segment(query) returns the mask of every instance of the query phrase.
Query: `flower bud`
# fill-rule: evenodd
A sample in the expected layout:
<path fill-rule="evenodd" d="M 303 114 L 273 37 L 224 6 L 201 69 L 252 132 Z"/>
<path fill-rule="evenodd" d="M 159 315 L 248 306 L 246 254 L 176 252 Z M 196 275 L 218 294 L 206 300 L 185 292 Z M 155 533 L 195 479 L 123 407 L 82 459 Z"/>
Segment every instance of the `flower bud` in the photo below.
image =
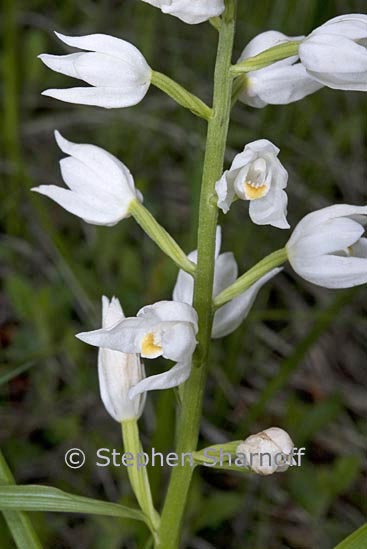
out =
<path fill-rule="evenodd" d="M 249 436 L 245 441 L 238 445 L 236 453 L 239 457 L 243 457 L 244 461 L 244 465 L 248 466 L 254 472 L 261 475 L 269 475 L 275 472 L 282 472 L 288 469 L 291 463 L 294 444 L 287 432 L 277 427 L 272 427 L 253 435 Z"/>
<path fill-rule="evenodd" d="M 132 398 L 128 397 L 130 389 L 145 378 L 144 366 L 142 362 L 139 354 L 131 353 L 124 353 L 100 347 L 98 355 L 98 372 L 101 397 L 106 409 L 113 419 L 119 422 L 133 419 L 137 419 L 141 416 L 145 403 L 146 394 L 142 393 Z M 124 318 L 124 315 L 118 298 L 112 298 L 111 303 L 105 296 L 102 299 L 103 310 L 102 317 L 102 324 L 104 328 L 111 327 Z"/>

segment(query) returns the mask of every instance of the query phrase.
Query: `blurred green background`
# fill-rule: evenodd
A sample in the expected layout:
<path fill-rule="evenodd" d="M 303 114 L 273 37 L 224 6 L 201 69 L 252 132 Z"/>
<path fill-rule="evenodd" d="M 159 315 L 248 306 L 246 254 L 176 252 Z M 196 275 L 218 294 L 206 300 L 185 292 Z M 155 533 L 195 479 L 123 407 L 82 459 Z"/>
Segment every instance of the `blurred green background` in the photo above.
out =
<path fill-rule="evenodd" d="M 112 111 L 66 104 L 39 95 L 44 88 L 76 86 L 75 81 L 46 69 L 36 57 L 41 52 L 60 54 L 68 52 L 52 33 L 53 29 L 69 34 L 108 33 L 131 41 L 142 51 L 153 68 L 166 73 L 209 102 L 217 33 L 207 24 L 189 26 L 137 0 L 65 0 L 61 2 L 3 0 L 1 19 L 0 225 L 0 337 L 2 348 L 0 367 L 0 445 L 19 483 L 42 483 L 87 496 L 134 504 L 124 468 L 97 468 L 94 457 L 97 447 L 121 447 L 119 426 L 108 416 L 99 400 L 95 350 L 76 340 L 73 334 L 100 326 L 100 295 L 118 295 L 127 315 L 134 315 L 142 305 L 170 298 L 177 271 L 131 219 L 109 229 L 85 224 L 49 200 L 29 193 L 30 187 L 40 184 L 62 184 L 57 163 L 61 156 L 52 136 L 56 127 L 71 141 L 100 144 L 128 165 L 145 197 L 145 204 L 188 252 L 195 247 L 198 201 L 206 125 L 152 87 L 143 102 L 134 108 Z M 307 446 L 307 456 L 302 466 L 268 478 L 202 469 L 195 476 L 188 509 L 183 546 L 193 549 L 331 548 L 364 522 L 363 481 L 366 471 L 362 456 L 365 443 L 367 302 L 364 288 L 334 292 L 307 284 L 287 269 L 262 290 L 248 319 L 234 334 L 213 344 L 201 434 L 201 446 L 236 439 L 274 425 L 288 429 L 297 446 Z M 365 95 L 325 89 L 293 105 L 254 110 L 239 104 L 234 108 L 227 152 L 227 163 L 247 142 L 266 137 L 281 148 L 280 159 L 289 171 L 289 219 L 293 227 L 309 211 L 337 202 L 366 204 Z M 235 56 L 257 33 L 274 28 L 290 35 L 306 34 L 324 21 L 341 13 L 364 12 L 366 1 L 240 0 Z M 141 525 L 115 519 L 55 514 L 31 515 L 46 548 L 66 548 L 140 548 L 148 535 Z M 229 215 L 220 217 L 224 236 L 223 251 L 233 250 L 242 271 L 286 242 L 288 232 L 251 224 L 244 203 L 235 203 Z M 172 391 L 150 393 L 141 425 L 144 446 L 166 451 L 173 447 L 175 396 Z M 64 451 L 79 446 L 90 457 L 82 470 L 72 471 L 64 464 Z M 156 500 L 162 501 L 169 471 L 156 468 L 150 471 Z M 2 518 L 0 520 L 1 549 L 14 547 Z M 147 365 L 151 374 L 163 365 L 158 360 Z"/>

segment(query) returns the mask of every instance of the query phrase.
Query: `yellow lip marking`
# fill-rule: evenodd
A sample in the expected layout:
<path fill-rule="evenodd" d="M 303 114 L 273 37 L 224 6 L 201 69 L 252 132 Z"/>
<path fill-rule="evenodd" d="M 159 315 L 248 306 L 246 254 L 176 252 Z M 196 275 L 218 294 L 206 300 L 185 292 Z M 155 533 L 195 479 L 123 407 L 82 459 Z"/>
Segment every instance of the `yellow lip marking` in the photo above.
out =
<path fill-rule="evenodd" d="M 267 185 L 263 185 L 255 186 L 252 182 L 248 181 L 247 180 L 244 184 L 245 191 L 246 195 L 249 200 L 255 200 L 261 198 L 266 194 L 267 194 L 268 189 Z"/>
<path fill-rule="evenodd" d="M 141 345 L 142 354 L 148 357 L 154 355 L 158 356 L 161 352 L 162 351 L 162 347 L 161 346 L 156 344 L 155 342 L 154 335 L 153 333 L 149 333 L 144 336 Z"/>

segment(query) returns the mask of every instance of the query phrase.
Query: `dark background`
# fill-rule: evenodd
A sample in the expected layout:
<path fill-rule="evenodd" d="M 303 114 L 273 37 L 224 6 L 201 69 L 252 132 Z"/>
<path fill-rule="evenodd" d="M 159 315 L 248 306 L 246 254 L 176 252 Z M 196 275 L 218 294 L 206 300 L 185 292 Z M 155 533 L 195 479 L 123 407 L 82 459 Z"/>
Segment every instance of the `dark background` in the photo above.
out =
<path fill-rule="evenodd" d="M 188 252 L 195 247 L 198 199 L 205 138 L 205 125 L 152 87 L 143 102 L 134 108 L 111 111 L 67 104 L 40 96 L 43 88 L 76 86 L 76 81 L 47 70 L 36 57 L 40 52 L 67 53 L 51 31 L 79 35 L 102 31 L 131 41 L 142 51 L 153 68 L 166 73 L 209 102 L 217 33 L 207 24 L 189 26 L 139 1 L 77 0 L 58 2 L 5 0 L 1 17 L 1 47 L 0 200 L 0 336 L 3 349 L 0 365 L 0 432 L 2 449 L 19 483 L 42 483 L 83 495 L 135 505 L 123 468 L 97 468 L 94 460 L 97 447 L 121 448 L 119 426 L 107 415 L 99 398 L 95 350 L 76 340 L 73 334 L 100 326 L 100 295 L 118 295 L 127 315 L 134 315 L 142 305 L 170 298 L 177 271 L 131 219 L 110 228 L 98 228 L 84 223 L 45 198 L 29 193 L 30 187 L 40 184 L 62 184 L 57 163 L 61 156 L 51 133 L 56 128 L 72 141 L 99 144 L 128 164 L 149 208 Z M 366 403 L 366 289 L 331 291 L 307 284 L 287 269 L 263 289 L 248 319 L 234 334 L 213 344 L 201 436 L 201 446 L 236 439 L 274 425 L 288 429 L 296 445 L 308 448 L 303 466 L 269 478 L 203 469 L 196 473 L 188 508 L 184 546 L 194 549 L 229 548 L 330 548 L 363 523 L 364 444 Z M 227 151 L 227 163 L 250 141 L 266 137 L 281 148 L 280 159 L 289 171 L 289 221 L 293 227 L 309 211 L 337 202 L 366 204 L 365 122 L 366 100 L 363 94 L 324 89 L 296 104 L 255 110 L 239 104 L 234 108 Z M 334 1 L 240 0 L 235 57 L 255 34 L 272 28 L 290 35 L 306 34 L 324 21 L 339 14 L 364 11 L 367 3 L 362 0 Z M 103 518 L 56 514 L 31 515 L 46 548 L 132 548 L 143 545 L 147 533 L 139 523 Z M 289 232 L 251 224 L 243 202 L 234 204 L 229 215 L 220 218 L 224 234 L 223 251 L 234 251 L 242 271 L 286 242 Z M 175 395 L 172 391 L 149 393 L 141 427 L 145 447 L 166 451 L 173 447 Z M 64 465 L 64 451 L 76 446 L 82 448 L 89 458 L 83 469 L 74 472 Z M 157 502 L 162 501 L 168 471 L 155 468 L 150 472 Z M 1 549 L 14 547 L 4 522 L 0 521 Z M 148 363 L 148 373 L 158 371 L 163 362 Z"/>

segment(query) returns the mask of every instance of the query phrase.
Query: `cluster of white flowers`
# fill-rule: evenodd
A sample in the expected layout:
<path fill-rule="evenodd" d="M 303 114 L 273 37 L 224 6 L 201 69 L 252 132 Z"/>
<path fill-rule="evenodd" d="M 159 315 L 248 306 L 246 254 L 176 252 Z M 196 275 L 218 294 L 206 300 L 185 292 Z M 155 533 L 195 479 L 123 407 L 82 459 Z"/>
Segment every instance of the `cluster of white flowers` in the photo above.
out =
<path fill-rule="evenodd" d="M 350 14 L 336 17 L 317 28 L 308 36 L 289 37 L 280 32 L 274 31 L 268 31 L 260 34 L 250 41 L 241 54 L 239 61 L 243 61 L 261 53 L 270 48 L 291 41 L 300 41 L 298 55 L 292 56 L 261 69 L 247 73 L 245 88 L 240 96 L 240 100 L 253 107 L 261 108 L 269 104 L 288 104 L 299 100 L 315 92 L 324 86 L 335 89 L 367 91 L 367 15 L 361 14 Z"/>
<path fill-rule="evenodd" d="M 102 400 L 111 416 L 119 422 L 141 416 L 147 391 L 177 386 L 184 382 L 190 374 L 198 327 L 197 315 L 192 306 L 194 282 L 190 274 L 180 270 L 171 301 L 164 301 L 145 307 L 134 317 L 125 318 L 118 299 L 103 298 L 102 329 L 79 334 L 78 338 L 99 348 L 99 375 Z M 367 15 L 353 14 L 338 17 L 324 24 L 306 37 L 288 37 L 276 31 L 269 31 L 254 38 L 241 53 L 240 61 L 250 58 L 273 46 L 289 41 L 300 41 L 298 54 L 264 68 L 248 73 L 240 99 L 251 106 L 262 107 L 268 104 L 283 104 L 298 100 L 324 86 L 346 90 L 367 90 Z M 60 56 L 44 54 L 40 56 L 45 65 L 60 73 L 85 81 L 89 86 L 62 90 L 58 89 L 46 90 L 44 94 L 67 102 L 113 108 L 135 105 L 143 99 L 152 81 L 152 70 L 140 52 L 130 43 L 111 36 L 96 34 L 73 38 L 57 34 L 65 44 L 85 51 Z M 367 207 L 335 205 L 310 214 L 297 225 L 286 246 L 289 261 L 295 272 L 306 280 L 328 288 L 344 288 L 367 282 L 367 239 L 362 237 L 367 219 Z M 141 203 L 143 199 L 128 168 L 108 152 L 93 145 L 71 143 L 56 132 L 56 141 L 62 151 L 69 156 L 60 161 L 62 177 L 69 189 L 43 185 L 32 190 L 49 197 L 73 214 L 92 224 L 110 226 L 129 216 L 131 203 Z M 278 158 L 279 149 L 265 138 L 249 143 L 235 158 L 216 185 L 218 207 L 226 213 L 237 198 L 249 202 L 249 216 L 254 223 L 288 229 L 286 191 L 288 174 Z M 275 268 L 257 280 L 251 287 L 215 311 L 212 338 L 223 337 L 236 329 L 247 315 L 261 287 L 282 269 Z M 196 24 L 220 15 L 224 9 L 224 0 L 143 0 L 190 24 Z M 238 268 L 232 252 L 220 253 L 221 232 L 218 227 L 213 298 L 234 283 L 238 276 Z M 153 359 L 161 356 L 175 363 L 172 368 L 160 374 L 146 377 L 142 359 Z M 187 258 L 195 264 L 198 256 L 195 250 Z"/>

